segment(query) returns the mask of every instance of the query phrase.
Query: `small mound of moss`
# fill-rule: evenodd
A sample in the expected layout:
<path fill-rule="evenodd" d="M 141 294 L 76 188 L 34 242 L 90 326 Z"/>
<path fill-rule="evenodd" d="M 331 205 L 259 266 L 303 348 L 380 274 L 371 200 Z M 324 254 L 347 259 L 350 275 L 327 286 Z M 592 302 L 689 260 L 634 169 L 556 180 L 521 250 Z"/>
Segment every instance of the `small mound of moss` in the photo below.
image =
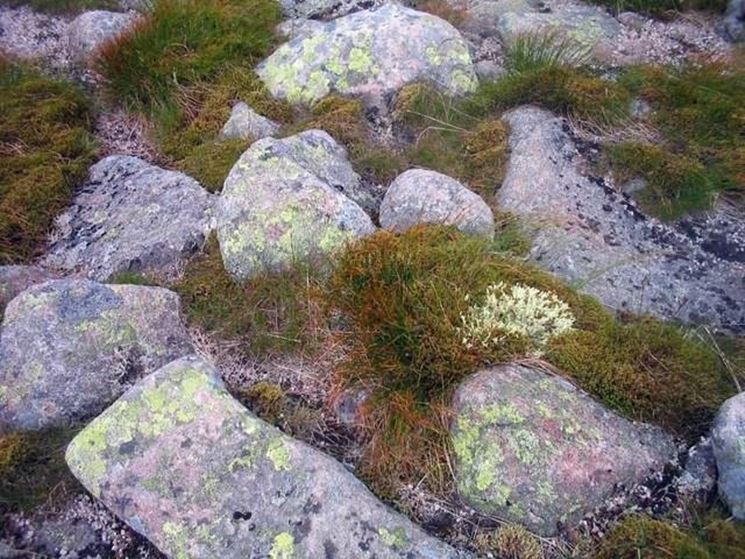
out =
<path fill-rule="evenodd" d="M 745 555 L 745 528 L 731 520 L 726 520 L 714 509 L 697 522 L 698 526 L 678 528 L 669 523 L 643 516 L 630 516 L 615 526 L 600 543 L 600 547 L 595 557 L 601 559 L 742 559 Z"/>
<path fill-rule="evenodd" d="M 315 329 L 319 326 L 320 314 L 317 301 L 321 284 L 314 270 L 300 267 L 279 275 L 268 274 L 256 277 L 242 284 L 237 283 L 225 272 L 217 240 L 213 235 L 208 241 L 204 254 L 196 258 L 188 265 L 183 278 L 174 288 L 180 295 L 184 311 L 190 321 L 207 331 L 217 333 L 225 339 L 240 341 L 248 354 L 254 355 L 287 351 L 298 351 L 311 345 L 315 339 Z"/>
<path fill-rule="evenodd" d="M 50 79 L 29 68 L 0 59 L 0 264 L 18 263 L 29 260 L 39 254 L 55 218 L 70 202 L 74 187 L 83 180 L 95 155 L 95 144 L 90 133 L 91 119 L 90 105 L 80 90 L 71 84 Z"/>
<path fill-rule="evenodd" d="M 65 448 L 78 430 L 73 428 L 60 428 L 40 432 L 14 433 L 0 436 L 0 509 L 12 510 L 32 508 L 47 500 L 53 494 L 62 494 L 78 485 L 68 469 L 64 459 Z"/>
<path fill-rule="evenodd" d="M 505 524 L 493 531 L 477 535 L 475 543 L 481 554 L 496 557 L 500 559 L 543 559 L 544 555 L 539 540 L 527 530 L 518 524 Z"/>

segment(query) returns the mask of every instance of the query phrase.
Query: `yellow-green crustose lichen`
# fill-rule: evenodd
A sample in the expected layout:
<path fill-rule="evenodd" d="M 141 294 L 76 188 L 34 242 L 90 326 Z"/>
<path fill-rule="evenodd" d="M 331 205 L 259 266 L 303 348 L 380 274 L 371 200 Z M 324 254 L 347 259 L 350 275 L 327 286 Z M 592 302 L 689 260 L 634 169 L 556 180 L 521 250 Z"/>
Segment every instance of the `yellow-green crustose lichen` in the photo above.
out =
<path fill-rule="evenodd" d="M 270 559 L 293 559 L 295 555 L 294 537 L 289 532 L 282 532 L 275 537 L 269 554 Z"/>

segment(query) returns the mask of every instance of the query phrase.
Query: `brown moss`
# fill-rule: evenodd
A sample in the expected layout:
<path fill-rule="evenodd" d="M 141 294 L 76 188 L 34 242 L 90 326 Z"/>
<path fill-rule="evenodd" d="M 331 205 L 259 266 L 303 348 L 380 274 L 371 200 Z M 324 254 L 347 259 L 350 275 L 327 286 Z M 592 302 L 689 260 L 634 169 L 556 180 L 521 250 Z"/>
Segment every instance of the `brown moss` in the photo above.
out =
<path fill-rule="evenodd" d="M 632 516 L 625 519 L 608 533 L 596 555 L 596 559 L 667 559 L 671 558 L 692 559 L 713 559 L 709 553 L 691 537 L 670 524 L 642 516 Z"/>
<path fill-rule="evenodd" d="M 95 155 L 95 148 L 92 136 L 88 133 L 91 123 L 90 107 L 82 92 L 72 85 L 44 77 L 34 70 L 13 64 L 0 59 L 0 264 L 18 263 L 29 260 L 40 253 L 55 217 L 70 203 L 74 187 L 83 180 Z"/>
<path fill-rule="evenodd" d="M 238 395 L 240 400 L 246 404 L 256 415 L 268 422 L 276 425 L 281 419 L 286 410 L 286 396 L 284 391 L 280 385 L 269 382 L 263 381 L 257 383 L 252 386 L 240 391 Z"/>
<path fill-rule="evenodd" d="M 536 537 L 520 525 L 512 524 L 504 524 L 494 531 L 479 534 L 475 542 L 481 554 L 503 559 L 543 559 L 544 555 L 540 543 Z"/>

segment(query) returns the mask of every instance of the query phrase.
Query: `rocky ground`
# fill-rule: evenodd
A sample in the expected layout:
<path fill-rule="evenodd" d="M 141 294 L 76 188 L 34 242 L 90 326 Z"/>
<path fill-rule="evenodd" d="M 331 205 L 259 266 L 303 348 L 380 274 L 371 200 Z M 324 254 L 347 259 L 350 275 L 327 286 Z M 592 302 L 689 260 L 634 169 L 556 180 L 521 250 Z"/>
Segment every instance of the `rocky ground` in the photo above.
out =
<path fill-rule="evenodd" d="M 510 212 L 532 245 L 523 258 L 621 315 L 649 315 L 733 340 L 745 333 L 745 220 L 740 202 L 723 197 L 709 210 L 666 221 L 647 214 L 632 196 L 633 185 L 618 183 L 598 165 L 603 144 L 613 133 L 531 105 L 504 112 L 506 159 L 499 189 L 487 196 L 459 180 L 429 169 L 407 169 L 385 185 L 375 184 L 354 165 L 358 154 L 322 128 L 299 131 L 265 117 L 247 103 L 236 104 L 218 139 L 253 142 L 232 164 L 221 192 L 209 192 L 162 151 L 149 119 L 117 104 L 94 62 L 98 49 L 148 16 L 141 3 L 125 2 L 116 11 L 50 15 L 25 6 L 0 6 L 0 53 L 37 64 L 48 74 L 80 83 L 96 105 L 93 127 L 99 158 L 56 221 L 43 255 L 34 261 L 0 267 L 0 437 L 79 425 L 64 457 L 72 475 L 44 503 L 22 512 L 0 501 L 0 557 L 174 557 L 586 557 L 620 519 L 639 513 L 686 525 L 693 510 L 719 499 L 737 520 L 745 518 L 744 394 L 728 398 L 697 445 L 665 428 L 634 421 L 596 400 L 550 361 L 546 348 L 562 320 L 579 331 L 582 317 L 555 294 L 519 284 L 494 290 L 509 316 L 528 316 L 532 326 L 501 324 L 529 340 L 524 360 L 474 370 L 454 391 L 449 424 L 449 490 L 437 492 L 425 481 L 401 483 L 382 500 L 360 481 L 369 435 L 359 419 L 373 400 L 364 389 L 337 391 L 336 374 L 351 359 L 346 317 L 313 331 L 318 343 L 314 353 L 247 355 L 237 342 L 185 321 L 177 288 L 191 262 L 214 242 L 227 278 L 239 283 L 293 272 L 299 261 L 325 262 L 354 241 L 368 239 L 383 230 L 402 234 L 422 224 L 446 224 L 476 238 L 493 239 L 501 212 Z M 312 104 L 334 94 L 359 97 L 374 141 L 405 150 L 418 140 L 394 122 L 397 97 L 406 85 L 428 80 L 446 95 L 464 96 L 506 71 L 505 51 L 526 32 L 553 34 L 573 40 L 609 76 L 634 63 L 677 65 L 693 60 L 729 60 L 738 55 L 745 5 L 732 0 L 725 16 L 692 12 L 665 21 L 630 12 L 617 14 L 574 0 L 457 0 L 413 7 L 393 2 L 282 2 L 286 38 L 255 70 L 272 97 L 292 105 Z M 531 530 L 519 551 L 479 539 L 513 523 Z M 283 408 L 270 419 L 250 389 L 265 383 L 282 387 Z M 741 371 L 729 369 L 738 392 Z"/>

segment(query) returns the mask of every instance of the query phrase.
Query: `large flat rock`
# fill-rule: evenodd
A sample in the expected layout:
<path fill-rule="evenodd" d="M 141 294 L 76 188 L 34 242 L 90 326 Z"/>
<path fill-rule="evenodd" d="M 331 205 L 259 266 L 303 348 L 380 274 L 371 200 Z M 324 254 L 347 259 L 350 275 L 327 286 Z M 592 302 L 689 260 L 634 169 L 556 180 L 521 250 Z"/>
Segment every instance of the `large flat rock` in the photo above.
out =
<path fill-rule="evenodd" d="M 197 559 L 267 557 L 274 559 L 330 557 L 338 558 L 383 557 L 440 559 L 455 556 L 455 552 L 379 502 L 360 482 L 338 462 L 300 442 L 294 440 L 254 416 L 227 393 L 215 369 L 197 357 L 187 357 L 171 363 L 134 386 L 72 441 L 65 456 L 73 473 L 89 491 L 138 532 L 144 535 L 169 557 Z"/>

